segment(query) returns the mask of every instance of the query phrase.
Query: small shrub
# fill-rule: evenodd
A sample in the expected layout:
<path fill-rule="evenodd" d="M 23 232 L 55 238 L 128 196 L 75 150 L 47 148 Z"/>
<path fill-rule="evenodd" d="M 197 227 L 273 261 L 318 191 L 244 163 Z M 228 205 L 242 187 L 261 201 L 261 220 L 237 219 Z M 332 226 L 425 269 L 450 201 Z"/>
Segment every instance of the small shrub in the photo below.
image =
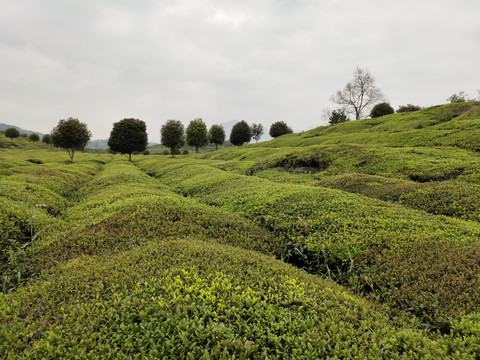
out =
<path fill-rule="evenodd" d="M 398 107 L 397 113 L 411 112 L 420 110 L 423 108 L 421 107 L 416 105 L 410 104 L 406 104 L 408 105 L 402 105 Z"/>
<path fill-rule="evenodd" d="M 371 118 L 375 118 L 386 115 L 392 114 L 395 112 L 391 105 L 385 102 L 378 104 L 374 106 L 370 113 Z"/>

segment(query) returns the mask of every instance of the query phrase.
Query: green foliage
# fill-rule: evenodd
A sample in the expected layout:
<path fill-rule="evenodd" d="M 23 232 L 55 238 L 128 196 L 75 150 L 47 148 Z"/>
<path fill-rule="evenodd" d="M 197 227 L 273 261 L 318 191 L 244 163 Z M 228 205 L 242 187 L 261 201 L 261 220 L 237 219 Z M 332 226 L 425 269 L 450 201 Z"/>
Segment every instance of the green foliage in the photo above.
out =
<path fill-rule="evenodd" d="M 263 125 L 259 123 L 260 124 L 255 124 L 254 122 L 251 127 L 252 138 L 257 142 L 259 142 L 258 141 L 264 133 Z"/>
<path fill-rule="evenodd" d="M 142 152 L 147 148 L 148 140 L 145 122 L 137 119 L 130 118 L 124 119 L 114 124 L 108 141 L 108 145 L 111 151 L 129 155 L 129 161 L 131 161 L 131 154 L 134 152 Z"/>
<path fill-rule="evenodd" d="M 480 305 L 480 289 L 477 284 L 480 260 L 480 244 L 476 243 L 465 247 L 460 247 L 446 243 L 420 243 L 414 245 L 410 252 L 403 254 L 373 247 L 366 255 L 360 256 L 357 262 L 358 275 L 350 281 L 357 286 L 360 291 L 377 300 L 393 303 L 396 308 L 409 311 L 419 317 L 424 327 L 438 329 L 445 333 L 450 333 L 452 319 L 478 310 Z"/>
<path fill-rule="evenodd" d="M 382 103 L 376 104 L 372 109 L 370 113 L 370 117 L 372 118 L 376 118 L 382 116 L 392 114 L 395 112 L 394 110 L 389 103 L 383 102 Z"/>
<path fill-rule="evenodd" d="M 186 130 L 186 140 L 188 145 L 195 147 L 197 154 L 200 148 L 208 144 L 207 128 L 205 124 L 201 118 L 196 119 L 191 121 L 190 122 Z"/>
<path fill-rule="evenodd" d="M 243 120 L 241 121 L 236 123 L 233 127 L 230 136 L 230 141 L 233 145 L 240 146 L 251 141 L 252 134 L 250 126 L 244 121 Z"/>
<path fill-rule="evenodd" d="M 71 117 L 65 120 L 63 118 L 51 132 L 52 144 L 56 147 L 60 147 L 66 150 L 70 157 L 70 162 L 73 162 L 75 151 L 84 149 L 91 137 L 91 133 L 88 129 L 86 124 L 82 123 L 78 120 Z"/>
<path fill-rule="evenodd" d="M 50 134 L 45 134 L 42 138 L 42 142 L 49 145 L 52 144 L 52 139 Z"/>
<path fill-rule="evenodd" d="M 30 134 L 28 138 L 29 138 L 30 141 L 35 142 L 39 141 L 40 139 L 39 135 L 35 133 L 31 133 L 33 134 Z"/>
<path fill-rule="evenodd" d="M 411 104 L 406 104 L 408 105 L 402 105 L 397 109 L 397 113 L 401 113 L 408 112 L 418 111 L 422 109 L 420 106 Z"/>
<path fill-rule="evenodd" d="M 215 145 L 215 149 L 218 149 L 218 146 L 223 144 L 225 140 L 225 133 L 224 129 L 222 125 L 212 125 L 209 131 L 210 139 L 210 143 L 216 144 Z"/>
<path fill-rule="evenodd" d="M 476 242 L 480 234 L 480 224 L 432 216 L 420 211 L 416 211 L 359 196 L 321 188 L 287 184 L 272 185 L 272 183 L 249 177 L 231 174 L 202 165 L 194 165 L 188 162 L 171 164 L 151 161 L 142 161 L 138 164 L 150 173 L 158 175 L 161 182 L 176 189 L 185 196 L 192 196 L 206 203 L 241 215 L 254 221 L 273 232 L 280 241 L 277 256 L 311 271 L 325 274 L 341 282 L 347 282 L 352 273 L 352 266 L 356 261 L 356 257 L 367 252 L 373 246 L 390 250 L 398 254 L 408 254 L 416 243 L 424 242 L 433 244 L 443 242 L 459 246 Z M 291 159 L 292 163 L 298 160 Z"/>
<path fill-rule="evenodd" d="M 161 128 L 161 144 L 166 147 L 170 149 L 170 152 L 173 158 L 175 150 L 183 146 L 185 142 L 185 132 L 183 124 L 178 120 L 168 120 Z"/>
<path fill-rule="evenodd" d="M 292 133 L 293 131 L 286 123 L 282 121 L 277 121 L 279 122 L 276 122 L 271 125 L 269 133 L 271 137 L 276 138 L 280 136 Z"/>
<path fill-rule="evenodd" d="M 9 137 L 13 142 L 13 139 L 19 137 L 20 135 L 19 131 L 15 128 L 7 128 L 4 133 L 6 137 Z"/>
<path fill-rule="evenodd" d="M 349 121 L 348 117 L 344 109 L 340 108 L 341 109 L 333 110 L 330 116 L 329 117 L 329 124 L 332 125 Z"/>
<path fill-rule="evenodd" d="M 3 332 L 2 353 L 12 356 L 23 353 L 29 358 L 113 357 L 152 358 L 251 358 L 323 358 L 332 357 L 355 358 L 373 358 L 379 355 L 390 358 L 440 357 L 461 358 L 456 352 L 461 350 L 463 358 L 473 358 L 475 347 L 465 340 L 454 341 L 447 337 L 428 338 L 425 332 L 409 328 L 409 323 L 404 322 L 398 327 L 392 326 L 388 317 L 333 283 L 311 276 L 272 259 L 252 252 L 190 239 L 180 239 L 168 242 L 150 242 L 127 251 L 97 258 L 81 257 L 64 265 L 35 285 L 0 299 L 2 323 L 10 325 Z M 29 323 L 15 322 L 21 315 L 30 317 Z"/>

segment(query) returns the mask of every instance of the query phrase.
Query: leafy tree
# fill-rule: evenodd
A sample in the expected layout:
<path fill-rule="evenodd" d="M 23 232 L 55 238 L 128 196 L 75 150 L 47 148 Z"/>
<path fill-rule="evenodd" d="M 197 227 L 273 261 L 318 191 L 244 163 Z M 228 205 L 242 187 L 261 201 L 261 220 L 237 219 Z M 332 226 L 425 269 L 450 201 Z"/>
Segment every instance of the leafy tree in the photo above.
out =
<path fill-rule="evenodd" d="M 251 141 L 252 134 L 250 126 L 246 123 L 247 122 L 243 120 L 241 121 L 236 123 L 233 127 L 230 136 L 230 141 L 233 145 L 240 146 Z"/>
<path fill-rule="evenodd" d="M 29 135 L 29 140 L 33 142 L 36 142 L 40 140 L 40 138 L 38 134 L 34 133 L 33 133 Z"/>
<path fill-rule="evenodd" d="M 207 127 L 201 118 L 197 118 L 192 120 L 187 127 L 186 132 L 186 140 L 188 145 L 195 147 L 197 153 L 199 152 L 199 148 L 204 146 L 208 144 L 208 136 Z"/>
<path fill-rule="evenodd" d="M 52 130 L 51 134 L 52 144 L 56 147 L 66 149 L 70 157 L 70 162 L 73 163 L 74 153 L 78 150 L 83 150 L 87 144 L 91 137 L 91 133 L 85 123 L 82 123 L 77 119 L 70 117 L 69 118 L 60 120 L 56 127 Z"/>
<path fill-rule="evenodd" d="M 395 112 L 391 105 L 387 102 L 383 102 L 378 104 L 373 107 L 370 113 L 371 118 L 375 118 L 386 115 L 391 114 Z"/>
<path fill-rule="evenodd" d="M 257 124 L 253 123 L 251 129 L 252 137 L 257 143 L 258 141 L 264 133 L 264 130 L 262 124 Z"/>
<path fill-rule="evenodd" d="M 108 145 L 111 151 L 129 155 L 129 161 L 131 161 L 131 154 L 134 152 L 141 152 L 145 150 L 148 144 L 148 140 L 145 122 L 141 120 L 132 118 L 126 118 L 114 124 L 108 141 Z"/>
<path fill-rule="evenodd" d="M 19 137 L 20 135 L 19 131 L 15 128 L 7 128 L 5 131 L 5 136 L 10 138 L 13 143 L 13 139 Z"/>
<path fill-rule="evenodd" d="M 345 110 L 341 108 L 340 109 L 334 110 L 332 112 L 329 117 L 329 124 L 332 125 L 344 122 L 349 121 Z"/>
<path fill-rule="evenodd" d="M 175 152 L 184 145 L 185 141 L 185 132 L 183 124 L 177 120 L 169 120 L 162 126 L 161 131 L 161 144 L 166 147 L 170 149 L 172 157 L 174 157 Z"/>
<path fill-rule="evenodd" d="M 423 109 L 419 106 L 411 104 L 406 104 L 408 105 L 403 105 L 398 107 L 397 113 L 407 112 L 411 112 L 420 110 Z"/>
<path fill-rule="evenodd" d="M 218 145 L 222 145 L 224 143 L 226 135 L 223 126 L 219 125 L 212 125 L 209 131 L 210 143 L 211 143 L 215 144 L 215 148 L 218 149 Z"/>
<path fill-rule="evenodd" d="M 344 107 L 348 113 L 354 114 L 357 120 L 361 118 L 364 112 L 371 108 L 375 104 L 384 100 L 384 96 L 381 91 L 381 90 L 376 87 L 374 78 L 368 70 L 357 67 L 354 73 L 354 79 L 345 86 L 344 90 L 338 92 L 331 97 L 331 101 Z"/>
<path fill-rule="evenodd" d="M 468 95 L 464 92 L 462 91 L 457 94 L 454 94 L 450 96 L 447 100 L 448 102 L 453 103 L 465 102 L 469 101 L 473 101 L 475 99 L 468 99 Z"/>
<path fill-rule="evenodd" d="M 293 131 L 286 123 L 282 121 L 277 121 L 279 122 L 276 122 L 271 125 L 269 133 L 271 137 L 275 138 L 280 136 L 283 135 L 292 133 Z"/>
<path fill-rule="evenodd" d="M 51 145 L 52 143 L 51 135 L 49 134 L 45 134 L 42 138 L 42 142 L 46 144 Z"/>

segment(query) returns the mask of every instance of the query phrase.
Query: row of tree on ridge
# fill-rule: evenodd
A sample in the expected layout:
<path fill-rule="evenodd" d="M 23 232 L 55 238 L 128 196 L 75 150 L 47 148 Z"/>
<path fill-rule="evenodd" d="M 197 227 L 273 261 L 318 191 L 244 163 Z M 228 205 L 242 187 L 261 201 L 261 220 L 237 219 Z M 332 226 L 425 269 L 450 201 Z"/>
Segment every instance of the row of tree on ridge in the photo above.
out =
<path fill-rule="evenodd" d="M 196 151 L 209 144 L 214 144 L 216 149 L 225 142 L 226 136 L 225 131 L 222 125 L 212 125 L 208 131 L 206 125 L 200 117 L 191 121 L 185 130 L 184 126 L 180 120 L 169 120 L 161 127 L 161 144 L 169 149 L 172 156 L 185 144 L 195 147 Z M 126 118 L 114 124 L 108 140 L 109 150 L 116 153 L 128 154 L 130 162 L 132 153 L 145 151 L 148 144 L 147 129 L 144 121 L 132 118 Z M 75 118 L 61 119 L 51 133 L 43 136 L 42 142 L 64 149 L 68 152 L 72 163 L 76 151 L 83 150 L 91 138 L 91 133 L 86 124 Z M 258 141 L 264 133 L 263 124 L 254 124 L 250 126 L 243 120 L 236 123 L 231 130 L 230 143 L 236 146 L 240 146 L 253 140 Z M 273 138 L 294 132 L 284 121 L 278 121 L 271 125 L 269 133 Z M 5 135 L 12 139 L 20 136 L 19 130 L 13 128 L 5 129 Z M 38 134 L 31 134 L 31 141 L 39 141 Z"/>

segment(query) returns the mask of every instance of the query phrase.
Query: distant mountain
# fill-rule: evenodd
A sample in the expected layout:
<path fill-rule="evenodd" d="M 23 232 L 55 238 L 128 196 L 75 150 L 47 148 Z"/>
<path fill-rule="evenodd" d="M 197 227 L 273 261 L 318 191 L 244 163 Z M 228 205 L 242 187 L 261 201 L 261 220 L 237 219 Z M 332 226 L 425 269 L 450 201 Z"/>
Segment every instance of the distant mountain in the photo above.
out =
<path fill-rule="evenodd" d="M 10 125 L 2 123 L 0 123 L 0 131 L 4 131 L 9 128 L 16 128 L 21 134 L 23 133 L 29 135 L 33 133 L 35 133 L 39 135 L 41 137 L 43 137 L 44 134 L 39 132 L 30 130 L 26 130 L 14 125 Z"/>

